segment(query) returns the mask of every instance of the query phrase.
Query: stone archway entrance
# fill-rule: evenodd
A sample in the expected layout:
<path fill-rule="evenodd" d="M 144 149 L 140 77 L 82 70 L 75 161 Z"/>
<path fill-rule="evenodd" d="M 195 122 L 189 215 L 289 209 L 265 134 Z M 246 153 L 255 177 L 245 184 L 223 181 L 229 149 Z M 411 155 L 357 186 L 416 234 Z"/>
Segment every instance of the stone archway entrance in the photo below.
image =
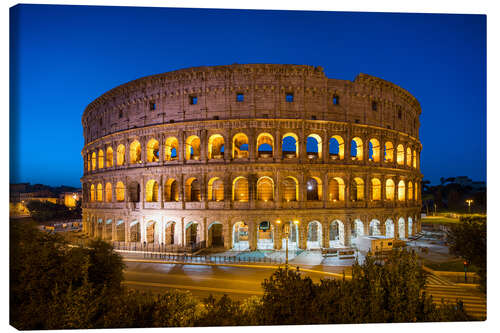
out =
<path fill-rule="evenodd" d="M 242 251 L 243 250 L 248 250 L 249 248 L 249 244 L 248 225 L 243 222 L 238 222 L 234 224 L 233 229 L 233 249 L 236 250 Z"/>
<path fill-rule="evenodd" d="M 321 224 L 317 221 L 313 221 L 308 224 L 307 237 L 307 249 L 317 249 L 321 248 L 322 231 Z"/>
<path fill-rule="evenodd" d="M 393 219 L 387 219 L 385 223 L 386 233 L 386 237 L 389 238 L 394 238 L 394 224 L 392 220 Z"/>
<path fill-rule="evenodd" d="M 167 223 L 165 229 L 165 240 L 164 238 L 165 245 L 171 245 L 175 244 L 175 227 L 176 223 L 172 221 L 171 221 Z"/>
<path fill-rule="evenodd" d="M 264 250 L 272 250 L 274 246 L 273 227 L 269 221 L 263 221 L 258 225 L 257 238 L 257 249 Z"/>
<path fill-rule="evenodd" d="M 298 225 L 294 223 L 291 221 L 288 222 L 283 224 L 282 228 L 283 228 L 282 249 L 286 249 L 286 238 L 284 233 L 285 229 L 288 225 L 289 230 L 288 243 L 288 249 L 291 250 L 296 250 L 298 249 L 299 239 L 299 234 Z"/>
<path fill-rule="evenodd" d="M 338 248 L 343 247 L 345 246 L 344 237 L 345 236 L 344 231 L 344 223 L 338 220 L 334 220 L 336 221 L 331 222 L 329 230 L 330 231 L 329 238 L 329 247 L 332 248 Z"/>
<path fill-rule="evenodd" d="M 219 222 L 213 222 L 208 228 L 208 242 L 209 242 L 208 246 L 211 247 L 220 247 L 224 246 L 223 231 L 223 225 Z"/>
<path fill-rule="evenodd" d="M 186 234 L 186 239 L 185 237 L 186 242 L 186 246 L 190 246 L 194 245 L 200 241 L 199 236 L 199 229 L 200 227 L 197 222 L 189 222 L 186 226 L 185 232 Z"/>

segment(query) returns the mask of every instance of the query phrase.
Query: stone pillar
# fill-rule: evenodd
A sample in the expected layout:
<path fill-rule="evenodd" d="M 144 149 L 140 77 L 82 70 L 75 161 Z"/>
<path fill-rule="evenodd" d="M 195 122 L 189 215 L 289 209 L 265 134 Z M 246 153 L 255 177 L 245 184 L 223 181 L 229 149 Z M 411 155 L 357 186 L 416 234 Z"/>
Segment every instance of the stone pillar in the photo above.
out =
<path fill-rule="evenodd" d="M 321 223 L 322 229 L 322 247 L 325 248 L 329 248 L 329 224 L 327 218 L 324 218 L 324 220 L 322 224 Z"/>
<path fill-rule="evenodd" d="M 299 154 L 299 161 L 302 163 L 306 163 L 308 158 L 307 157 L 307 138 L 305 134 L 303 129 L 302 128 L 299 132 L 298 136 Z"/>
<path fill-rule="evenodd" d="M 368 217 L 365 217 L 365 221 L 361 221 L 363 222 L 363 232 L 365 236 L 369 235 L 370 227 L 370 222 Z"/>
<path fill-rule="evenodd" d="M 405 236 L 404 236 L 406 240 L 408 237 L 408 216 L 407 218 L 406 216 L 404 225 L 405 227 L 405 232 L 404 230 Z"/>
<path fill-rule="evenodd" d="M 257 198 L 256 183 L 257 182 L 256 175 L 252 174 L 249 174 L 248 176 L 249 192 L 249 203 L 250 209 L 254 209 L 255 207 L 256 202 Z"/>
<path fill-rule="evenodd" d="M 326 208 L 327 206 L 327 201 L 331 200 L 330 199 L 329 196 L 328 177 L 328 173 L 326 170 L 325 172 L 322 176 L 323 188 L 322 190 L 323 194 L 322 200 L 323 204 L 323 208 Z"/>
<path fill-rule="evenodd" d="M 248 222 L 248 230 L 249 230 L 248 234 L 249 238 L 249 243 L 250 249 L 251 251 L 255 251 L 257 248 L 257 226 L 254 221 L 250 221 L 252 222 Z"/>
<path fill-rule="evenodd" d="M 229 131 L 228 133 L 227 133 L 223 135 L 224 139 L 224 159 L 226 162 L 231 161 L 232 157 L 232 139 Z"/>
<path fill-rule="evenodd" d="M 207 131 L 206 129 L 202 129 L 200 135 L 200 161 L 202 161 L 205 163 L 207 163 L 208 159 L 208 146 Z"/>
<path fill-rule="evenodd" d="M 177 180 L 179 188 L 179 198 L 182 204 L 182 209 L 185 209 L 185 205 L 184 190 L 185 187 L 184 182 L 184 174 L 180 174 Z"/>
<path fill-rule="evenodd" d="M 125 145 L 124 159 L 123 166 L 125 166 L 129 165 L 130 159 L 130 140 L 126 140 L 124 145 Z"/>
<path fill-rule="evenodd" d="M 141 137 L 139 140 L 141 147 L 141 161 L 143 164 L 147 162 L 147 138 L 145 137 Z"/>
<path fill-rule="evenodd" d="M 283 221 L 279 224 L 273 224 L 273 234 L 274 240 L 273 238 L 274 245 L 274 249 L 276 250 L 280 250 L 282 247 L 282 236 L 283 238 L 282 231 L 282 225 Z"/>
<path fill-rule="evenodd" d="M 185 134 L 183 130 L 180 130 L 178 134 L 179 141 L 178 142 L 178 152 L 177 150 L 178 159 L 179 163 L 185 164 L 185 149 L 186 151 L 185 142 Z"/>
<path fill-rule="evenodd" d="M 322 159 L 324 163 L 328 163 L 329 159 L 329 140 L 327 135 L 323 132 L 322 135 Z"/>
<path fill-rule="evenodd" d="M 227 251 L 228 250 L 232 248 L 232 231 L 231 220 L 232 219 L 228 218 L 227 219 L 223 225 L 223 233 L 224 247 Z"/>
<path fill-rule="evenodd" d="M 257 158 L 257 145 L 255 132 L 256 132 L 254 128 L 251 128 L 249 132 L 249 136 L 248 140 L 249 144 L 249 156 L 250 162 L 254 162 Z"/>
<path fill-rule="evenodd" d="M 232 177 L 230 172 L 226 172 L 223 179 L 224 193 L 224 208 L 226 209 L 230 209 L 232 205 Z"/>
<path fill-rule="evenodd" d="M 304 221 L 300 221 L 300 224 L 298 225 L 299 235 L 299 248 L 304 250 L 307 249 L 307 225 Z"/>
<path fill-rule="evenodd" d="M 280 132 L 281 131 L 277 130 L 276 129 L 274 139 L 273 156 L 275 161 L 281 161 L 283 157 L 282 150 L 282 142 Z"/>
<path fill-rule="evenodd" d="M 346 217 L 344 225 L 344 246 L 347 247 L 351 247 L 351 228 L 352 218 L 348 217 Z"/>
<path fill-rule="evenodd" d="M 112 230 L 111 241 L 116 241 L 117 237 L 116 218 L 113 218 L 112 223 L 111 221 L 112 225 Z"/>
<path fill-rule="evenodd" d="M 159 163 L 162 164 L 165 162 L 165 141 L 166 139 L 164 134 L 161 134 L 159 140 Z"/>

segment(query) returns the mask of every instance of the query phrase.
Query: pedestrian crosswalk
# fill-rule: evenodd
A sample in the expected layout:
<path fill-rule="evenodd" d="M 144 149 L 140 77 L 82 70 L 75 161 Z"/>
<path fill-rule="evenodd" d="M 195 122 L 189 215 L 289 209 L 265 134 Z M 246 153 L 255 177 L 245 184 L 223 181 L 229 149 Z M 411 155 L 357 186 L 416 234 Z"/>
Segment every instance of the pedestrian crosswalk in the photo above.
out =
<path fill-rule="evenodd" d="M 431 273 L 428 273 L 426 280 L 426 284 L 429 285 L 437 285 L 452 286 L 455 285 L 451 282 L 447 280 L 443 279 L 436 275 Z"/>
<path fill-rule="evenodd" d="M 427 280 L 429 281 L 425 288 L 426 292 L 433 297 L 433 302 L 437 304 L 438 306 L 443 303 L 453 304 L 460 300 L 463 302 L 465 311 L 470 315 L 481 320 L 486 320 L 486 295 L 478 291 L 476 287 L 463 286 L 454 284 L 431 284 L 430 282 L 441 282 L 444 280 L 437 278 L 442 281 L 437 281 L 433 279 Z"/>

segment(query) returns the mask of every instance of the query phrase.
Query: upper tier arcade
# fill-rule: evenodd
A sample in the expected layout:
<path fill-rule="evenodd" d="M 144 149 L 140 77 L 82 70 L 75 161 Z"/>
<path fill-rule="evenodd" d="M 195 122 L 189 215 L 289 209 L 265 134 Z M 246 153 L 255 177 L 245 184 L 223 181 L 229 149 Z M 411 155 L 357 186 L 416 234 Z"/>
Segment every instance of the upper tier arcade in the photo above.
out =
<path fill-rule="evenodd" d="M 409 92 L 387 81 L 365 74 L 359 74 L 354 81 L 327 78 L 321 67 L 301 65 L 255 64 L 233 64 L 235 65 L 190 68 L 144 77 L 121 85 L 105 93 L 88 105 L 82 117 L 82 124 L 84 129 L 85 145 L 106 135 L 125 130 L 159 124 L 206 120 L 245 119 L 290 119 L 323 120 L 370 125 L 400 131 L 418 139 L 420 104 Z"/>

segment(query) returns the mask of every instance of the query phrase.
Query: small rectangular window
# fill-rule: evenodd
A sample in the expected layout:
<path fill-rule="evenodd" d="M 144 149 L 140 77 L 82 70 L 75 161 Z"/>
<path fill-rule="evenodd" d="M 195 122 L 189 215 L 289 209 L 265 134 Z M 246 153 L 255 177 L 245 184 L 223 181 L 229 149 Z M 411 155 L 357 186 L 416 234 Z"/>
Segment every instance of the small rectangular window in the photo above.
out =
<path fill-rule="evenodd" d="M 239 102 L 244 102 L 244 94 L 242 93 L 237 93 L 236 97 L 236 101 Z"/>
<path fill-rule="evenodd" d="M 377 106 L 378 106 L 376 101 L 372 101 L 372 109 L 373 111 L 377 111 Z"/>
<path fill-rule="evenodd" d="M 197 103 L 197 96 L 190 96 L 190 104 L 192 105 L 196 105 Z"/>
<path fill-rule="evenodd" d="M 150 102 L 149 107 L 150 111 L 152 111 L 156 110 L 156 103 L 154 102 Z"/>
<path fill-rule="evenodd" d="M 333 97 L 333 104 L 335 105 L 339 105 L 339 96 L 335 95 Z"/>
<path fill-rule="evenodd" d="M 292 93 L 286 93 L 286 102 L 290 102 L 290 103 L 294 101 L 294 94 Z"/>
<path fill-rule="evenodd" d="M 400 108 L 398 111 L 398 119 L 401 119 L 402 117 L 402 112 Z"/>

